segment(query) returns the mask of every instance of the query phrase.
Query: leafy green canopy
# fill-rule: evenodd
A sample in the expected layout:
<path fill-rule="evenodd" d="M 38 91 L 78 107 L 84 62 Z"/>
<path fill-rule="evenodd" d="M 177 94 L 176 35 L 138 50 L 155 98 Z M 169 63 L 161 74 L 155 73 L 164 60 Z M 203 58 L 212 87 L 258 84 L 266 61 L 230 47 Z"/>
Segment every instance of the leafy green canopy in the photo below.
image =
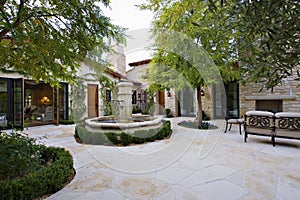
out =
<path fill-rule="evenodd" d="M 155 19 L 153 23 L 154 35 L 158 36 L 161 29 L 167 29 L 177 31 L 185 34 L 194 39 L 196 43 L 203 47 L 218 67 L 222 75 L 223 80 L 226 81 L 243 78 L 244 81 L 264 81 L 267 88 L 271 88 L 280 83 L 282 79 L 292 74 L 299 64 L 299 34 L 300 20 L 299 9 L 300 5 L 299 1 L 293 0 L 270 0 L 266 1 L 230 0 L 192 1 L 194 0 L 147 0 L 148 3 L 141 6 L 142 9 L 151 9 L 155 14 Z M 153 57 L 162 57 L 161 54 L 166 58 L 165 53 L 156 53 Z M 236 71 L 231 67 L 238 63 L 239 69 Z"/>
<path fill-rule="evenodd" d="M 202 116 L 201 87 L 213 83 L 221 83 L 225 80 L 231 80 L 238 77 L 232 67 L 233 58 L 226 56 L 230 49 L 230 44 L 229 42 L 232 38 L 219 30 L 222 18 L 222 13 L 218 11 L 218 14 L 213 14 L 210 10 L 210 3 L 205 1 L 179 0 L 181 1 L 161 0 L 148 0 L 149 4 L 140 6 L 144 9 L 149 9 L 155 12 L 155 20 L 153 21 L 154 49 L 154 56 L 152 62 L 154 64 L 149 70 L 149 78 L 152 84 L 159 84 L 166 87 L 173 87 L 179 90 L 186 86 L 190 86 L 196 88 L 197 100 L 197 123 L 202 124 Z"/>
<path fill-rule="evenodd" d="M 71 0 L 67 1 L 59 0 L 0 0 L 0 11 L 1 15 L 0 20 L 0 69 L 3 71 L 16 71 L 31 77 L 36 80 L 42 79 L 43 81 L 54 85 L 58 85 L 58 81 L 68 81 L 72 83 L 76 75 L 76 71 L 80 68 L 80 62 L 84 61 L 88 55 L 90 62 L 98 63 L 95 67 L 103 65 L 100 55 L 109 49 L 106 43 L 109 39 L 118 42 L 123 42 L 123 29 L 110 23 L 110 19 L 102 14 L 101 6 L 109 6 L 109 0 Z"/>
<path fill-rule="evenodd" d="M 281 83 L 282 79 L 292 75 L 300 64 L 300 6 L 300 2 L 297 0 L 276 0 L 260 1 L 256 0 L 252 1 L 243 1 L 231 0 L 233 1 L 226 1 L 232 5 L 228 13 L 228 19 L 229 23 L 226 29 L 234 30 L 234 36 L 235 40 L 234 45 L 238 52 L 238 58 L 240 65 L 243 69 L 246 80 L 264 82 L 266 88 L 272 88 Z"/>
<path fill-rule="evenodd" d="M 177 32 L 161 30 L 159 35 L 155 38 L 156 42 L 155 44 L 158 49 L 152 61 L 152 64 L 149 71 L 149 78 L 151 83 L 155 83 L 165 87 L 174 88 L 179 90 L 187 86 L 197 87 L 212 83 L 218 83 L 222 78 L 220 75 L 218 68 L 210 58 L 207 52 L 192 39 L 183 34 Z"/>
<path fill-rule="evenodd" d="M 155 75 L 154 80 L 161 80 L 159 76 L 164 76 L 165 85 L 172 85 L 168 87 L 176 85 L 180 87 L 183 86 L 182 81 L 178 84 L 174 84 L 174 79 L 180 77 L 175 75 L 172 79 L 170 75 L 174 74 L 174 70 L 179 74 L 185 78 L 184 82 L 189 85 L 196 87 L 202 86 L 210 83 L 222 80 L 227 81 L 233 80 L 238 78 L 238 73 L 232 69 L 232 64 L 237 60 L 232 56 L 228 56 L 228 53 L 233 54 L 230 44 L 233 35 L 220 31 L 220 25 L 224 23 L 224 14 L 220 10 L 216 10 L 217 14 L 212 12 L 209 2 L 188 0 L 174 1 L 149 1 L 149 4 L 141 6 L 144 9 L 150 9 L 154 11 L 155 15 L 155 19 L 153 22 L 153 33 L 155 41 L 153 46 L 154 52 L 153 63 L 159 63 L 160 66 L 154 65 L 150 71 L 165 71 L 162 73 L 156 73 L 156 74 L 150 72 L 150 76 Z M 219 73 L 223 76 L 218 76 L 218 80 L 211 74 L 215 75 Z M 165 32 L 172 32 L 176 34 L 165 34 Z"/>

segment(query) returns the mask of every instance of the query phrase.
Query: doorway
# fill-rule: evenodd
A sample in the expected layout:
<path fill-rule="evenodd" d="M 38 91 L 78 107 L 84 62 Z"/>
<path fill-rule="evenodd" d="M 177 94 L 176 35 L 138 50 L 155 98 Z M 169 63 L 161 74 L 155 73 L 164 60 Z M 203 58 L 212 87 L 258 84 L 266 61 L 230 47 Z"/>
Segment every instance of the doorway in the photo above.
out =
<path fill-rule="evenodd" d="M 227 115 L 227 117 L 238 118 L 239 116 L 239 86 L 237 82 L 230 82 L 225 84 L 218 84 L 213 85 L 213 94 L 212 98 L 213 102 L 213 119 L 224 119 Z"/>
<path fill-rule="evenodd" d="M 24 119 L 25 125 L 31 126 L 48 124 L 52 124 L 54 120 L 54 115 L 53 88 L 48 84 L 46 84 L 42 82 L 37 82 L 30 80 L 24 80 Z"/>
<path fill-rule="evenodd" d="M 158 91 L 158 97 L 159 109 L 159 113 L 160 115 L 164 115 L 165 113 L 165 94 L 164 90 L 160 90 L 162 91 Z"/>
<path fill-rule="evenodd" d="M 91 118 L 98 117 L 98 89 L 98 85 L 90 84 L 88 84 L 88 118 Z"/>
<path fill-rule="evenodd" d="M 196 98 L 195 89 L 193 88 L 188 87 L 178 92 L 178 106 L 179 116 L 191 117 L 195 117 L 196 115 Z"/>

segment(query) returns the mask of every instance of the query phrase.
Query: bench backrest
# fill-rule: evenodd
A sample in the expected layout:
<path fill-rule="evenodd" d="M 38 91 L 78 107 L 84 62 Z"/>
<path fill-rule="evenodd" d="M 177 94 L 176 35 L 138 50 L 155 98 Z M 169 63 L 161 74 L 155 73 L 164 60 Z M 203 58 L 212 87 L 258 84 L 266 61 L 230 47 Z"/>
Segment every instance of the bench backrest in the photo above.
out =
<path fill-rule="evenodd" d="M 245 126 L 259 128 L 269 129 L 273 129 L 274 127 L 274 113 L 266 111 L 249 111 L 245 113 Z"/>
<path fill-rule="evenodd" d="M 276 136 L 287 137 L 296 138 L 300 138 L 300 113 L 288 112 L 279 112 L 275 114 L 275 125 L 276 133 L 275 131 Z"/>

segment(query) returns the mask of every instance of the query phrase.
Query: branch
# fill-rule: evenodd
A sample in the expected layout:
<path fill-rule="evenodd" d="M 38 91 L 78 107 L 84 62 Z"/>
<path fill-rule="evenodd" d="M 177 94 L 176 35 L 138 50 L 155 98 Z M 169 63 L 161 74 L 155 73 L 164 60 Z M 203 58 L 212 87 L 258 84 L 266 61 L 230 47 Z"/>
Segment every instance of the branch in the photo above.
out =
<path fill-rule="evenodd" d="M 15 28 L 19 26 L 21 22 L 21 12 L 24 6 L 24 1 L 22 0 L 20 0 L 20 2 L 18 10 L 16 19 L 14 23 L 12 24 L 11 24 L 8 22 L 6 22 L 12 26 L 9 27 L 14 28 Z M 12 30 L 8 29 L 3 29 L 0 33 L 0 41 L 2 41 L 2 40 L 6 34 L 10 32 Z M 3 6 L 4 4 L 6 1 L 7 0 L 2 0 L 1 2 L 1 6 L 3 2 Z"/>
<path fill-rule="evenodd" d="M 3 7 L 7 0 L 1 0 L 0 2 L 0 6 Z"/>

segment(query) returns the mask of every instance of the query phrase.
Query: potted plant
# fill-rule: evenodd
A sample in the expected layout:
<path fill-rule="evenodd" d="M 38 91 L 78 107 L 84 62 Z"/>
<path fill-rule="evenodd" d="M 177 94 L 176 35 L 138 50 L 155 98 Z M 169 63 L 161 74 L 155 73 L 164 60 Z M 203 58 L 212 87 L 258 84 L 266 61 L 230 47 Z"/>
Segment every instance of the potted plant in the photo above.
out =
<path fill-rule="evenodd" d="M 165 112 L 166 117 L 169 117 L 167 118 L 172 117 L 171 112 L 172 111 L 168 108 L 167 109 L 166 107 Z"/>

